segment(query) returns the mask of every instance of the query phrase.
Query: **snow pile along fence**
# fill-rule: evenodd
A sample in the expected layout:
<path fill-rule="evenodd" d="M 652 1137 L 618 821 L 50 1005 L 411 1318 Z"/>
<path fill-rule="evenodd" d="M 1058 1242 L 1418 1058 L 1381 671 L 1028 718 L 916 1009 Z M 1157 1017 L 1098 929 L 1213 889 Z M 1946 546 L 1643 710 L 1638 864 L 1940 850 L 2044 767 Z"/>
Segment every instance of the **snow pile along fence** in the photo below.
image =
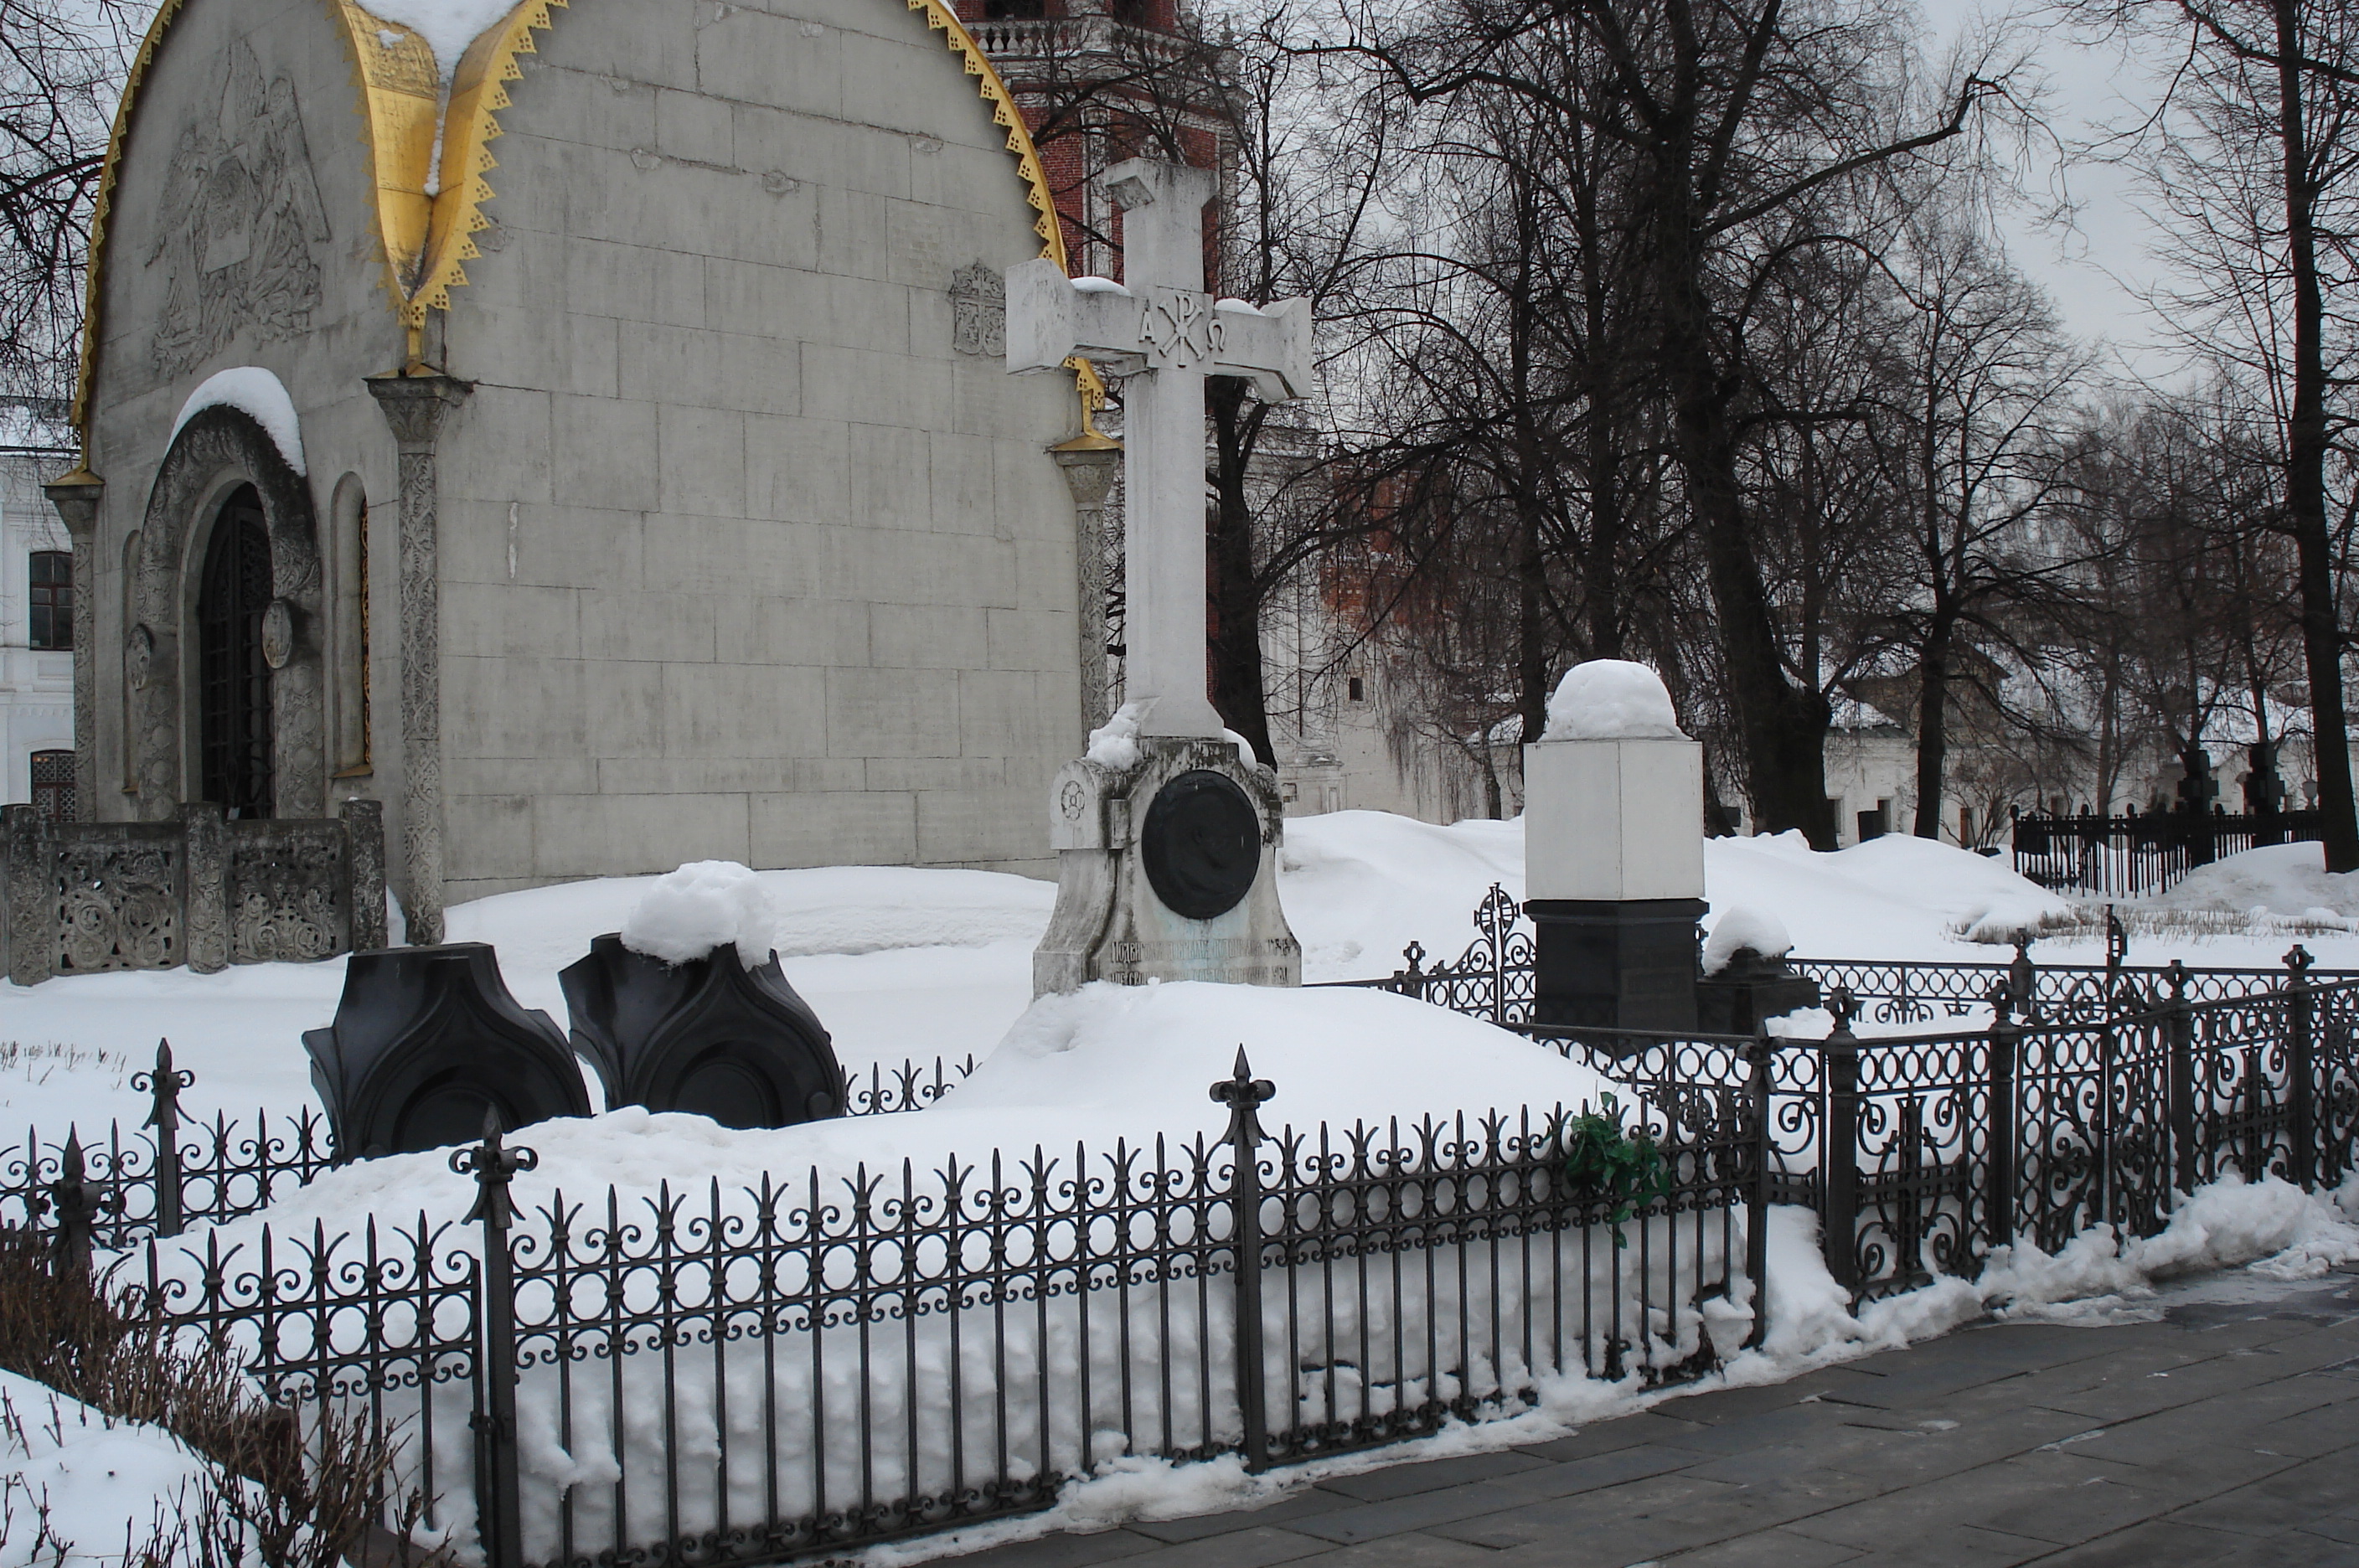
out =
<path fill-rule="evenodd" d="M 607 1192 L 512 1214 L 508 1181 L 533 1158 L 493 1134 L 451 1160 L 481 1184 L 466 1225 L 262 1238 L 254 1253 L 154 1242 L 136 1262 L 145 1295 L 190 1328 L 236 1344 L 277 1399 L 369 1414 L 403 1437 L 406 1479 L 433 1497 L 432 1541 L 497 1568 L 603 1561 L 767 1561 L 1048 1507 L 1066 1483 L 1117 1460 L 1240 1455 L 1254 1469 L 1390 1443 L 1527 1406 L 1562 1378 L 1668 1383 L 1706 1372 L 1750 1334 L 1763 1263 L 1762 1130 L 1739 1096 L 1691 1095 L 1675 1116 L 1586 1107 L 1379 1127 L 1264 1130 L 1259 1116 L 1275 1085 L 1254 1078 L 1241 1051 L 1234 1076 L 1211 1087 L 1230 1116 L 1221 1139 L 879 1171 L 627 1197 Z"/>

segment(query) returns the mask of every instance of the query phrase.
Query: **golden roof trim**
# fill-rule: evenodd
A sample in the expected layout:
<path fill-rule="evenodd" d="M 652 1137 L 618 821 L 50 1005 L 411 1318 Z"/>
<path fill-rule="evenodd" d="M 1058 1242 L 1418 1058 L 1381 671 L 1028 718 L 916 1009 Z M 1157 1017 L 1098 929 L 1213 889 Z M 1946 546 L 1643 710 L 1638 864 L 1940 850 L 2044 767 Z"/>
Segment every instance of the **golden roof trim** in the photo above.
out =
<path fill-rule="evenodd" d="M 463 263 L 482 256 L 472 236 L 491 224 L 480 207 L 495 194 L 486 177 L 497 165 L 487 145 L 504 133 L 495 115 L 512 103 L 506 84 L 522 79 L 518 56 L 537 52 L 531 34 L 551 29 L 553 8 L 565 6 L 569 0 L 521 0 L 499 24 L 474 38 L 455 71 L 442 117 L 442 155 L 429 223 L 425 263 L 403 309 L 404 323 L 414 331 L 423 324 L 428 309 L 448 310 L 450 289 L 466 284 Z"/>
<path fill-rule="evenodd" d="M 1017 158 L 1019 177 L 1028 184 L 1027 202 L 1037 212 L 1033 229 L 1042 241 L 1041 256 L 1069 270 L 1061 228 L 1051 189 L 1024 120 L 1002 78 L 952 10 L 941 0 L 907 0 L 908 10 L 924 12 L 929 27 L 947 33 L 947 47 L 962 55 L 966 74 L 979 78 L 979 97 L 992 105 L 995 123 L 1006 130 L 1006 149 Z"/>
<path fill-rule="evenodd" d="M 444 98 L 429 49 L 417 32 L 371 13 L 360 0 L 327 0 L 351 50 L 374 188 L 387 290 L 409 337 L 412 360 L 428 310 L 448 308 L 450 289 L 466 284 L 464 264 L 481 256 L 472 235 L 491 224 L 480 208 L 495 194 L 486 176 L 497 166 L 487 145 L 503 133 L 496 114 L 511 105 L 506 84 L 522 78 L 518 56 L 535 51 L 532 32 L 551 28 L 553 10 L 569 0 L 522 0 L 469 46 Z M 1053 193 L 1014 95 L 945 0 L 906 0 L 959 56 L 1001 129 L 1027 190 L 1043 256 L 1070 267 Z M 83 333 L 71 422 L 82 430 L 96 364 L 106 223 L 139 88 L 168 27 L 187 0 L 162 0 L 132 65 L 114 121 L 93 209 Z M 1075 363 L 1085 435 L 1095 433 L 1090 418 L 1104 400 L 1103 386 L 1084 361 Z M 428 194 L 426 179 L 438 136 L 442 155 L 436 193 Z"/>

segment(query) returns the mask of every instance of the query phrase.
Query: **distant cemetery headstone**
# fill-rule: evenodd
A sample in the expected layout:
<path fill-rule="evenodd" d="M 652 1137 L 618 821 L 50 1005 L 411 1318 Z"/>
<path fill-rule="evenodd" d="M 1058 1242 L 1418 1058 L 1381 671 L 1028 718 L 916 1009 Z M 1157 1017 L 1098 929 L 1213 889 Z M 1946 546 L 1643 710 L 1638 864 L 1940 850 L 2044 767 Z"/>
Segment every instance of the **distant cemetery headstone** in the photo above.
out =
<path fill-rule="evenodd" d="M 776 954 L 749 970 L 726 944 L 706 957 L 674 965 L 625 948 L 618 933 L 595 938 L 591 953 L 560 975 L 571 1015 L 572 1044 L 600 1073 L 609 1105 L 701 1115 L 734 1127 L 777 1127 L 838 1116 L 842 1112 L 842 1076 L 828 1033 L 783 974 Z"/>
<path fill-rule="evenodd" d="M 334 1022 L 302 1037 L 342 1159 L 410 1152 L 471 1141 L 480 1136 L 487 1109 L 509 1130 L 559 1116 L 590 1115 L 587 1089 L 565 1036 L 545 1012 L 524 1008 L 506 989 L 490 944 L 466 942 L 355 953 L 351 960 Z"/>

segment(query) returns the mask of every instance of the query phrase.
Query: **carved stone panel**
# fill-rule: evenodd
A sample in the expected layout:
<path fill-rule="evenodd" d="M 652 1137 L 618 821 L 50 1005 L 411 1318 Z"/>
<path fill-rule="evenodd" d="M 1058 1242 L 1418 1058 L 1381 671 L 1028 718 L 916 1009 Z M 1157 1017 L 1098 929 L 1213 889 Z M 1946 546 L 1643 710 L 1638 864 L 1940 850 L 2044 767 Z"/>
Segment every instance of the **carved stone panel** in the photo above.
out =
<path fill-rule="evenodd" d="M 259 820 L 227 823 L 227 909 L 231 962 L 310 962 L 346 950 L 349 926 L 343 827 L 337 822 L 290 822 Z"/>
<path fill-rule="evenodd" d="M 180 132 L 170 159 L 154 243 L 144 262 L 167 267 L 166 293 L 151 351 L 151 364 L 165 376 L 179 376 L 223 347 L 242 325 L 266 339 L 288 338 L 307 331 L 321 299 L 321 271 L 316 253 L 332 236 L 313 170 L 295 89 L 285 77 L 267 81 L 251 48 L 241 39 L 231 46 L 223 72 L 228 89 L 219 103 L 208 103 Z"/>
<path fill-rule="evenodd" d="M 1006 288 L 1003 275 L 979 260 L 954 273 L 951 291 L 953 314 L 953 348 L 961 354 L 981 357 L 1004 357 L 1006 354 Z"/>
<path fill-rule="evenodd" d="M 56 901 L 54 974 L 168 967 L 182 962 L 179 920 L 184 866 L 180 834 L 172 829 L 125 827 L 103 836 L 72 837 L 57 845 L 51 886 Z"/>

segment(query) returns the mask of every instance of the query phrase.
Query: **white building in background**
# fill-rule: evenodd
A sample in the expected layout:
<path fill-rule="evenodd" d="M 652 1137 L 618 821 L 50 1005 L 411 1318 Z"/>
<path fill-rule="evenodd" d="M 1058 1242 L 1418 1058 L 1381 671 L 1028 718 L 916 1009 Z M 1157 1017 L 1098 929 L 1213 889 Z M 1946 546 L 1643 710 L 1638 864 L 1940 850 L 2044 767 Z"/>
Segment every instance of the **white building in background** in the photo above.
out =
<path fill-rule="evenodd" d="M 49 408 L 0 401 L 0 801 L 38 804 L 48 815 L 69 821 L 77 815 L 73 789 L 71 556 L 69 534 L 41 489 L 42 482 L 73 467 L 75 453 L 70 432 Z"/>

